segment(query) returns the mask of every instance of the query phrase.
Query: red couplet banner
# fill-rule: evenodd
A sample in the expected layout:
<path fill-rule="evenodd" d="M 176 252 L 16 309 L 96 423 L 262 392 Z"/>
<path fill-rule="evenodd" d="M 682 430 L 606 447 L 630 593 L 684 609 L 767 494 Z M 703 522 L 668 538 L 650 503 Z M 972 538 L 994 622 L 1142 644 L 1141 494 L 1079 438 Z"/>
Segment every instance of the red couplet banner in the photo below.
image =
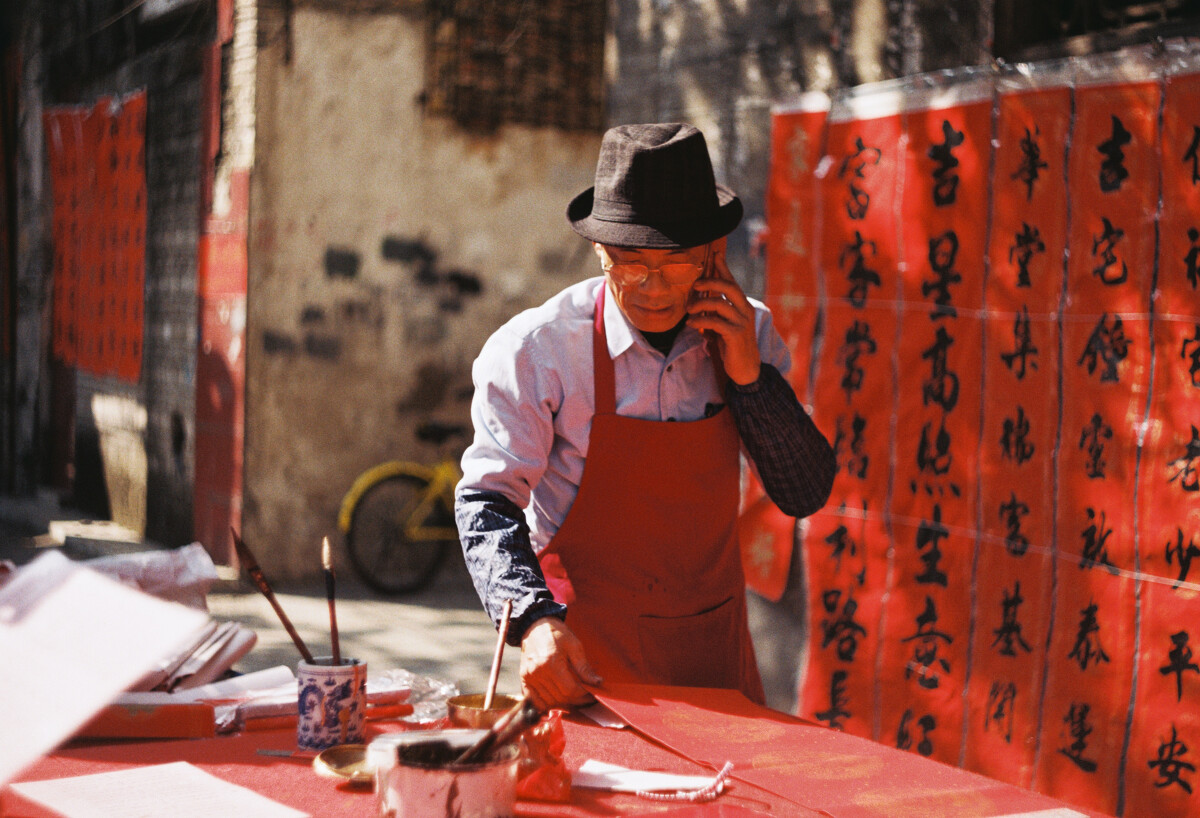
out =
<path fill-rule="evenodd" d="M 1154 261 L 1154 224 L 1158 200 L 1157 131 L 1160 91 L 1156 81 L 1115 82 L 1078 86 L 1068 179 L 1072 218 L 1063 337 L 1062 445 L 1059 462 L 1058 544 L 1060 549 L 1055 626 L 1051 636 L 1038 787 L 1066 799 L 1112 813 L 1117 809 L 1122 749 L 1132 683 L 1135 640 L 1134 616 L 1135 526 L 1132 488 L 1136 483 L 1137 447 L 1150 377 L 1149 295 Z"/>
<path fill-rule="evenodd" d="M 965 765 L 969 768 L 1026 787 L 1032 783 L 1046 655 L 1046 637 L 1051 625 L 1055 563 L 1053 505 L 1045 500 L 1054 496 L 1054 455 L 1058 442 L 1059 309 L 1067 234 L 1065 164 L 1070 123 L 1071 89 L 1067 84 L 1015 78 L 1000 83 L 997 106 L 988 274 L 986 292 L 983 428 L 979 457 L 982 513 L 976 579 L 975 634 L 968 691 Z"/>
<path fill-rule="evenodd" d="M 977 475 L 975 464 L 979 441 L 983 285 L 988 191 L 991 133 L 992 87 L 990 80 L 957 84 L 935 102 L 911 93 L 905 120 L 906 150 L 903 158 L 901 316 L 897 353 L 899 373 L 895 469 L 892 509 L 895 550 L 881 661 L 882 741 L 954 764 L 960 762 L 963 734 L 962 698 L 967 678 L 971 614 L 971 588 L 977 525 Z"/>
<path fill-rule="evenodd" d="M 809 589 L 809 662 L 799 690 L 799 711 L 815 721 L 865 737 L 876 737 L 876 670 L 883 599 L 887 589 L 889 534 L 883 519 L 889 479 L 895 382 L 892 359 L 896 329 L 897 239 L 894 223 L 901 141 L 901 122 L 897 97 L 886 94 L 840 103 L 830 113 L 826 139 L 827 169 L 819 189 L 823 205 L 819 257 L 826 296 L 815 392 L 821 398 L 813 411 L 817 424 L 833 442 L 839 466 L 831 498 L 822 512 L 809 518 L 804 537 L 805 570 Z"/>
<path fill-rule="evenodd" d="M 1195 815 L 1195 752 L 1200 746 L 1200 712 L 1193 704 L 1200 699 L 1200 667 L 1193 655 L 1200 640 L 1200 565 L 1192 572 L 1192 559 L 1200 555 L 1200 396 L 1200 208 L 1200 66 L 1192 64 L 1190 71 L 1168 74 L 1164 87 L 1160 151 L 1163 187 L 1154 325 L 1155 348 L 1153 389 L 1138 484 L 1140 570 L 1143 576 L 1139 627 L 1138 680 L 1126 771 L 1126 815 Z"/>
<path fill-rule="evenodd" d="M 53 351 L 63 362 L 100 375 L 112 375 L 135 383 L 140 375 L 142 354 L 146 218 L 145 145 L 146 98 L 144 92 L 117 100 L 105 97 L 91 109 L 52 109 L 44 115 L 54 202 L 53 225 L 54 246 Z"/>

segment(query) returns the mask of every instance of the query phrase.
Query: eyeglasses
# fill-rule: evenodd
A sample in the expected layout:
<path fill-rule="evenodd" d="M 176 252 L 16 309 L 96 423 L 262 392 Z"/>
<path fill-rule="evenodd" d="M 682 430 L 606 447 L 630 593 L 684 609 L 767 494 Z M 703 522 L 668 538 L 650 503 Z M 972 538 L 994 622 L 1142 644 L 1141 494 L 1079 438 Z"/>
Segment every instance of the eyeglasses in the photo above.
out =
<path fill-rule="evenodd" d="M 607 274 L 620 286 L 636 287 L 644 283 L 648 278 L 652 270 L 657 270 L 667 284 L 674 286 L 689 286 L 699 279 L 707 262 L 707 253 L 704 265 L 691 262 L 670 262 L 651 268 L 643 264 L 613 261 L 607 264 L 602 264 L 602 270 Z"/>

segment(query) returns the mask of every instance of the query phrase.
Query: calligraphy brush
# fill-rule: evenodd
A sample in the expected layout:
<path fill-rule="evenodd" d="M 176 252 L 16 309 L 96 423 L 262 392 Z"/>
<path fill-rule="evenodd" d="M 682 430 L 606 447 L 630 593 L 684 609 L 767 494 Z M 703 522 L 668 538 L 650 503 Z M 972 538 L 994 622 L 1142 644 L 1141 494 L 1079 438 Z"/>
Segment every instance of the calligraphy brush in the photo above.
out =
<path fill-rule="evenodd" d="M 266 597 L 289 635 L 305 661 L 313 664 L 313 657 L 277 600 L 260 567 L 251 553 L 236 531 L 231 528 L 235 547 L 241 565 L 245 569 L 260 592 Z"/>
<path fill-rule="evenodd" d="M 493 701 L 496 688 L 504 649 L 509 628 L 513 604 L 511 599 L 504 601 L 501 620 L 498 630 L 498 636 L 483 705 L 485 711 L 490 709 Z"/>
<path fill-rule="evenodd" d="M 326 589 L 330 620 L 332 656 L 332 664 L 338 667 L 341 663 L 338 628 L 336 616 L 335 595 L 335 577 L 332 564 L 331 552 L 328 537 L 324 537 L 322 547 L 322 564 L 324 569 Z"/>

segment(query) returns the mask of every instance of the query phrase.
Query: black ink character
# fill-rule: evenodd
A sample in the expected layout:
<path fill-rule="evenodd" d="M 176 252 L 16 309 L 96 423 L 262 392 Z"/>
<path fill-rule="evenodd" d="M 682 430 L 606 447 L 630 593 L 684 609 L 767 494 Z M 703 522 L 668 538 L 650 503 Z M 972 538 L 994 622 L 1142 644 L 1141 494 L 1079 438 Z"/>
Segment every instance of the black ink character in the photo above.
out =
<path fill-rule="evenodd" d="M 1022 627 L 1018 619 L 1018 609 L 1024 600 L 1020 591 L 1020 582 L 1016 580 L 1011 595 L 1007 589 L 1003 590 L 1002 609 L 1002 622 L 1000 627 L 992 630 L 996 637 L 992 644 L 993 649 L 1000 644 L 999 654 L 1013 657 L 1017 656 L 1015 648 L 1019 646 L 1027 653 L 1031 652 L 1031 648 L 1024 640 L 1022 634 Z"/>
<path fill-rule="evenodd" d="M 1187 233 L 1190 243 L 1190 248 L 1184 259 L 1186 267 L 1186 276 L 1192 288 L 1196 289 L 1200 284 L 1200 230 L 1194 227 L 1189 227 Z"/>
<path fill-rule="evenodd" d="M 857 603 L 848 589 L 846 598 L 839 615 L 838 608 L 842 593 L 839 589 L 831 589 L 822 592 L 822 608 L 832 616 L 837 614 L 835 618 L 821 620 L 823 635 L 821 648 L 825 648 L 836 639 L 836 652 L 839 659 L 845 662 L 853 662 L 858 645 L 858 638 L 866 635 L 866 629 L 853 619 L 857 609 Z"/>
<path fill-rule="evenodd" d="M 1023 223 L 1022 231 L 1014 235 L 1014 244 L 1010 246 L 1008 259 L 1011 264 L 1014 260 L 1014 255 L 1018 268 L 1018 274 L 1016 286 L 1026 288 L 1031 287 L 1031 281 L 1029 271 L 1029 265 L 1034 255 L 1045 252 L 1046 247 L 1040 236 L 1040 231 L 1027 223 Z"/>
<path fill-rule="evenodd" d="M 942 524 L 942 513 L 939 505 L 935 503 L 933 511 L 933 520 L 922 520 L 916 533 L 916 545 L 926 569 L 915 578 L 919 584 L 937 584 L 947 588 L 948 577 L 940 568 L 941 551 L 938 542 L 949 535 L 949 529 Z"/>
<path fill-rule="evenodd" d="M 900 640 L 907 643 L 915 641 L 913 658 L 905 667 L 905 679 L 909 678 L 916 672 L 918 685 L 926 689 L 937 689 L 940 683 L 939 666 L 943 673 L 950 673 L 950 665 L 947 659 L 938 655 L 939 646 L 943 644 L 947 645 L 953 642 L 953 638 L 950 634 L 935 629 L 939 618 L 932 597 L 926 596 L 925 609 L 916 619 L 917 629 L 915 633 Z"/>
<path fill-rule="evenodd" d="M 1125 236 L 1124 230 L 1114 227 L 1107 217 L 1102 217 L 1103 231 L 1101 235 L 1093 237 L 1092 254 L 1094 258 L 1098 258 L 1097 266 L 1091 272 L 1107 285 L 1120 285 L 1128 280 L 1128 264 L 1123 260 L 1119 259 L 1115 251 L 1116 244 Z M 1119 273 L 1112 270 L 1116 265 L 1120 262 Z"/>
<path fill-rule="evenodd" d="M 1001 358 L 1007 366 L 1019 380 L 1023 380 L 1028 368 L 1036 370 L 1038 368 L 1036 358 L 1039 351 L 1037 347 L 1032 344 L 1032 336 L 1029 316 L 1027 307 L 1023 305 L 1022 312 L 1015 316 L 1013 329 L 1014 335 L 1014 348 L 1012 352 L 1001 353 Z"/>
<path fill-rule="evenodd" d="M 945 327 L 939 326 L 936 331 L 935 339 L 932 345 L 922 352 L 921 359 L 930 361 L 931 367 L 930 377 L 922 384 L 923 404 L 927 406 L 933 403 L 941 406 L 944 411 L 949 412 L 955 408 L 959 391 L 959 379 L 956 373 L 947 368 L 948 350 L 955 340 L 946 332 Z"/>
<path fill-rule="evenodd" d="M 1168 539 L 1165 550 L 1165 558 L 1168 566 L 1177 560 L 1179 567 L 1179 573 L 1175 587 L 1187 580 L 1192 559 L 1200 555 L 1200 550 L 1194 542 L 1194 538 L 1190 537 L 1186 548 L 1183 543 L 1184 534 L 1181 528 L 1177 528 L 1177 537 L 1174 544 Z"/>
<path fill-rule="evenodd" d="M 1185 631 L 1179 631 L 1170 637 L 1173 646 L 1168 653 L 1168 664 L 1159 668 L 1160 674 L 1164 676 L 1174 674 L 1176 678 L 1177 696 L 1177 703 L 1182 697 L 1182 673 L 1187 672 L 1195 672 L 1200 674 L 1200 666 L 1192 662 L 1193 652 L 1189 645 L 1189 634 Z"/>
<path fill-rule="evenodd" d="M 952 456 L 950 452 L 951 442 L 950 436 L 943 422 L 931 440 L 930 436 L 932 420 L 923 426 L 917 454 L 917 463 L 919 470 L 923 473 L 927 472 L 937 476 L 945 475 L 949 471 L 952 461 Z"/>
<path fill-rule="evenodd" d="M 841 730 L 845 727 L 842 718 L 848 718 L 852 715 L 850 711 L 843 709 L 848 706 L 849 700 L 846 694 L 846 687 L 847 671 L 839 669 L 833 672 L 830 684 L 830 707 L 826 710 L 813 714 L 817 719 L 828 724 L 830 728 Z"/>
<path fill-rule="evenodd" d="M 874 354 L 877 349 L 877 342 L 871 337 L 870 324 L 856 320 L 846 333 L 844 344 L 838 354 L 838 361 L 844 368 L 841 386 L 846 395 L 847 403 L 851 401 L 853 393 L 861 390 L 866 372 L 858 363 L 860 357 L 865 354 Z"/>
<path fill-rule="evenodd" d="M 1002 732 L 1002 737 L 1006 743 L 1011 743 L 1015 700 L 1017 692 L 1016 685 L 1012 682 L 993 681 L 990 687 L 987 706 L 984 719 L 984 731 L 989 732 L 992 724 L 997 725 Z"/>
<path fill-rule="evenodd" d="M 866 216 L 870 202 L 870 196 L 857 181 L 865 179 L 865 168 L 880 164 L 882 153 L 878 148 L 865 146 L 861 137 L 855 137 L 855 152 L 844 157 L 838 173 L 839 180 L 849 177 L 848 187 L 849 195 L 845 203 L 848 217 L 853 220 L 862 220 Z"/>
<path fill-rule="evenodd" d="M 1025 184 L 1027 189 L 1027 201 L 1031 200 L 1034 184 L 1039 179 L 1040 171 L 1049 167 L 1047 163 L 1042 160 L 1040 145 L 1036 138 L 1040 136 L 1040 130 L 1036 125 L 1032 134 L 1027 127 L 1025 131 L 1025 135 L 1020 142 L 1020 148 L 1022 156 L 1020 167 L 1009 177 Z"/>
<path fill-rule="evenodd" d="M 1120 316 L 1113 316 L 1112 326 L 1108 326 L 1108 314 L 1104 312 L 1089 338 L 1077 364 L 1086 367 L 1088 374 L 1094 374 L 1099 364 L 1104 363 L 1100 376 L 1100 382 L 1119 382 L 1118 366 L 1128 355 L 1130 344 L 1123 331 L 1123 322 Z"/>
<path fill-rule="evenodd" d="M 964 134 L 954 129 L 947 119 L 942 122 L 943 143 L 931 146 L 927 154 L 936 164 L 932 174 L 934 179 L 933 198 L 935 206 L 941 207 L 955 203 L 959 177 L 955 169 L 961 164 L 953 154 L 954 149 L 962 145 L 965 140 Z"/>
<path fill-rule="evenodd" d="M 1180 359 L 1190 360 L 1189 373 L 1192 387 L 1200 388 L 1200 324 L 1195 324 L 1193 338 L 1182 340 L 1180 352 Z"/>
<path fill-rule="evenodd" d="M 922 737 L 917 746 L 917 752 L 926 757 L 932 756 L 933 748 L 930 734 L 936 726 L 936 721 L 932 715 L 926 714 L 919 719 L 917 725 L 922 729 Z M 907 709 L 902 716 L 897 733 L 897 749 L 908 750 L 912 748 L 912 738 L 909 732 L 909 723 L 915 714 L 911 709 Z"/>
<path fill-rule="evenodd" d="M 1092 419 L 1082 430 L 1078 446 L 1079 450 L 1086 450 L 1087 458 L 1085 465 L 1086 472 L 1089 479 L 1105 479 L 1106 475 L 1105 469 L 1107 464 L 1104 455 L 1106 441 L 1112 439 L 1114 433 L 1112 427 L 1105 423 L 1100 413 L 1094 413 Z"/>
<path fill-rule="evenodd" d="M 1019 557 L 1025 555 L 1031 543 L 1021 530 L 1022 519 L 1030 513 L 1030 507 L 1017 499 L 1013 491 L 1008 502 L 1002 503 L 999 510 L 1000 519 L 1004 522 L 1006 530 L 1005 537 L 1005 545 L 1007 550 L 1012 556 Z"/>
<path fill-rule="evenodd" d="M 1068 657 L 1075 660 L 1079 665 L 1081 670 L 1087 670 L 1088 666 L 1092 664 L 1108 663 L 1110 659 L 1100 643 L 1099 634 L 1099 627 L 1097 616 L 1098 607 L 1094 601 L 1080 611 L 1081 617 L 1075 643 Z"/>
<path fill-rule="evenodd" d="M 869 286 L 881 287 L 881 278 L 877 271 L 867 267 L 865 249 L 874 255 L 876 251 L 876 245 L 873 241 L 865 240 L 859 231 L 855 231 L 855 242 L 846 245 L 839 257 L 839 266 L 845 269 L 849 260 L 849 268 L 847 272 L 847 279 L 851 286 L 846 297 L 855 308 L 863 308 L 869 295 Z"/>
<path fill-rule="evenodd" d="M 921 285 L 922 294 L 928 298 L 932 294 L 935 307 L 929 316 L 934 320 L 945 317 L 957 317 L 957 312 L 951 302 L 950 286 L 962 282 L 962 275 L 953 269 L 959 248 L 959 241 L 955 231 L 950 230 L 929 240 L 928 247 L 928 259 L 936 277 L 931 281 L 923 281 Z"/>
<path fill-rule="evenodd" d="M 860 479 L 865 479 L 870 459 L 869 455 L 864 453 L 866 419 L 856 412 L 851 419 L 841 415 L 837 416 L 833 449 L 840 468 L 847 473 Z M 847 432 L 844 428 L 844 423 L 847 419 L 850 423 L 849 438 L 847 443 Z"/>
<path fill-rule="evenodd" d="M 1176 726 L 1172 723 L 1171 739 L 1163 742 L 1158 749 L 1156 758 L 1149 761 L 1148 766 L 1152 769 L 1156 769 L 1159 777 L 1154 783 L 1157 788 L 1164 788 L 1176 783 L 1190 795 L 1192 791 L 1192 785 L 1182 777 L 1184 771 L 1195 772 L 1195 765 L 1180 759 L 1188 753 L 1188 746 L 1178 739 Z"/>
<path fill-rule="evenodd" d="M 1200 163 L 1197 152 L 1200 147 L 1200 126 L 1193 125 L 1193 131 L 1192 140 L 1182 159 L 1183 163 L 1191 163 L 1191 179 L 1193 185 L 1200 183 Z"/>
<path fill-rule="evenodd" d="M 1179 457 L 1169 462 L 1167 466 L 1178 466 L 1177 470 L 1167 482 L 1173 483 L 1178 480 L 1180 488 L 1184 491 L 1190 493 L 1200 490 L 1200 472 L 1197 468 L 1197 462 L 1200 458 L 1200 432 L 1195 425 L 1191 425 L 1192 438 L 1186 445 L 1184 453 Z"/>
<path fill-rule="evenodd" d="M 1027 442 L 1031 431 L 1031 426 L 1022 406 L 1018 405 L 1016 418 L 1007 418 L 1003 421 L 1001 440 L 1002 453 L 1005 458 L 1014 461 L 1019 465 L 1031 459 L 1035 450 L 1034 444 Z"/>
<path fill-rule="evenodd" d="M 840 525 L 823 541 L 832 547 L 830 555 L 836 565 L 835 572 L 840 573 L 843 555 L 848 554 L 853 557 L 857 555 L 858 547 L 856 541 L 849 536 L 848 530 L 845 525 Z"/>
<path fill-rule="evenodd" d="M 1083 772 L 1092 773 L 1097 770 L 1097 761 L 1083 757 L 1087 747 L 1087 740 L 1093 729 L 1088 720 L 1090 706 L 1084 703 L 1071 703 L 1068 714 L 1063 718 L 1063 723 L 1067 725 L 1072 742 L 1068 747 L 1061 747 L 1058 751 L 1075 763 Z"/>
<path fill-rule="evenodd" d="M 1107 553 L 1107 541 L 1113 532 L 1111 527 L 1106 527 L 1106 512 L 1100 511 L 1098 518 L 1094 508 L 1088 507 L 1086 511 L 1090 524 L 1081 532 L 1081 536 L 1084 541 L 1084 548 L 1080 563 L 1081 570 L 1093 568 L 1098 565 L 1104 566 L 1108 571 L 1114 575 L 1118 573 L 1116 568 L 1111 562 Z"/>
<path fill-rule="evenodd" d="M 1132 141 L 1132 136 L 1124 127 L 1120 119 L 1115 114 L 1112 118 L 1112 134 L 1110 138 L 1099 145 L 1097 149 L 1105 158 L 1101 164 L 1099 175 L 1100 190 L 1106 193 L 1118 191 L 1129 174 L 1128 170 L 1124 166 L 1125 153 L 1122 149 Z"/>

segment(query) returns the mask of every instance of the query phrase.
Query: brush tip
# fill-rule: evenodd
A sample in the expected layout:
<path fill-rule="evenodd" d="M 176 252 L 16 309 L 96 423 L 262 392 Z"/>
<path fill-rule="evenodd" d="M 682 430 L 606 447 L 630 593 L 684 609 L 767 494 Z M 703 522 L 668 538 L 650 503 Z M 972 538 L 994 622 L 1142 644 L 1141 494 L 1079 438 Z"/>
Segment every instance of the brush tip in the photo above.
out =
<path fill-rule="evenodd" d="M 332 566 L 331 551 L 328 537 L 324 537 L 322 547 L 322 565 L 325 570 L 332 570 Z"/>

